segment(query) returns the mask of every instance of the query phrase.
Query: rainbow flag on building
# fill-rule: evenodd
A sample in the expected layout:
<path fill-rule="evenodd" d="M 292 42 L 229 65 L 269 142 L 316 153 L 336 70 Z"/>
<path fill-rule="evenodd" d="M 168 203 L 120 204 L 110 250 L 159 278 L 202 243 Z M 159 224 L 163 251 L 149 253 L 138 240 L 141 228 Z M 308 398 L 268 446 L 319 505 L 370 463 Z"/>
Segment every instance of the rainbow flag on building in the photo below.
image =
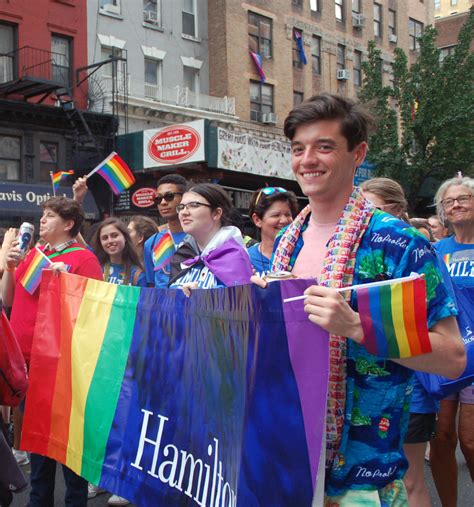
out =
<path fill-rule="evenodd" d="M 364 345 L 369 352 L 380 357 L 389 358 L 404 358 L 432 352 L 427 325 L 426 286 L 425 279 L 417 275 L 406 279 L 392 280 L 354 287 L 357 291 L 358 310 L 364 332 Z"/>
<path fill-rule="evenodd" d="M 69 171 L 62 171 L 54 172 L 56 173 L 51 172 L 51 177 L 54 193 L 57 191 L 62 181 L 67 178 L 67 176 L 73 175 L 75 171 L 71 170 L 67 170 Z"/>
<path fill-rule="evenodd" d="M 94 174 L 97 173 L 105 179 L 110 186 L 112 191 L 118 196 L 123 191 L 131 187 L 135 183 L 135 178 L 131 170 L 123 160 L 116 152 L 113 152 L 103 161 L 86 176 L 88 178 Z"/>
<path fill-rule="evenodd" d="M 160 239 L 156 244 L 153 249 L 153 258 L 154 270 L 156 271 L 167 265 L 170 262 L 171 258 L 175 252 L 175 245 L 171 234 L 168 230 Z"/>
<path fill-rule="evenodd" d="M 326 410 L 328 371 L 328 334 L 308 321 L 302 304 L 282 306 L 283 289 L 277 281 L 264 291 L 251 285 L 215 290 L 200 290 L 187 299 L 182 291 L 120 286 L 65 273 L 58 275 L 44 271 L 31 357 L 29 384 L 22 434 L 22 449 L 48 456 L 64 464 L 88 480 L 143 507 L 162 505 L 227 505 L 247 507 L 251 505 L 311 505 L 321 453 Z M 303 292 L 310 282 L 292 279 L 285 284 L 289 291 Z M 300 340 L 311 333 L 311 340 Z"/>
<path fill-rule="evenodd" d="M 43 269 L 47 268 L 53 263 L 35 246 L 35 252 L 33 258 L 23 276 L 20 280 L 20 283 L 25 289 L 28 292 L 32 295 L 36 290 L 41 282 Z"/>

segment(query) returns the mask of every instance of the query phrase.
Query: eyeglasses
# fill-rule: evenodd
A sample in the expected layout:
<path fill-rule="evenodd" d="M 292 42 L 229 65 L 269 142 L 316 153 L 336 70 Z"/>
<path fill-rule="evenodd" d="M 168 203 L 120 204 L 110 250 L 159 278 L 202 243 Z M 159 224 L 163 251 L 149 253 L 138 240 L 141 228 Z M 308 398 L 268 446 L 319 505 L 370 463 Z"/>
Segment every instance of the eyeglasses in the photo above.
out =
<path fill-rule="evenodd" d="M 444 209 L 447 209 L 453 207 L 455 202 L 456 202 L 460 205 L 464 205 L 469 203 L 472 197 L 472 195 L 466 194 L 464 195 L 459 196 L 456 198 L 452 198 L 442 199 L 441 203 Z"/>
<path fill-rule="evenodd" d="M 176 195 L 178 195 L 182 196 L 184 192 L 167 192 L 163 195 L 156 195 L 154 199 L 155 204 L 157 205 L 161 204 L 162 200 L 164 200 L 167 202 L 172 202 Z"/>
<path fill-rule="evenodd" d="M 287 190 L 281 187 L 266 187 L 261 189 L 260 188 L 259 194 L 258 194 L 255 202 L 255 206 L 257 205 L 259 201 L 262 194 L 266 195 L 267 196 L 271 195 L 275 193 L 285 193 L 288 191 Z"/>
<path fill-rule="evenodd" d="M 212 205 L 195 201 L 194 201 L 184 204 L 180 204 L 176 206 L 176 212 L 179 213 L 185 210 L 190 210 L 197 209 L 202 206 L 205 206 L 210 208 L 214 207 Z"/>

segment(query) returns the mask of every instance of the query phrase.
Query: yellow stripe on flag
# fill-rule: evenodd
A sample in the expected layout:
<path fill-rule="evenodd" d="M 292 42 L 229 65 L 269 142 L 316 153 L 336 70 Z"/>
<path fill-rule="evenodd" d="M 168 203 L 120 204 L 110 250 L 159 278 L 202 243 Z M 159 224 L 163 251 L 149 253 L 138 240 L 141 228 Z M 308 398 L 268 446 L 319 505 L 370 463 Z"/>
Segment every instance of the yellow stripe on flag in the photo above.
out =
<path fill-rule="evenodd" d="M 84 418 L 86 401 L 108 324 L 111 310 L 118 286 L 91 279 L 88 281 L 72 338 L 71 353 L 72 399 L 67 457 L 67 466 L 80 475 L 82 464 L 82 458 L 84 439 Z"/>
<path fill-rule="evenodd" d="M 403 287 L 402 283 L 396 283 L 391 286 L 391 303 L 392 317 L 400 355 L 400 358 L 409 357 L 411 356 L 411 352 L 405 327 L 403 305 Z"/>

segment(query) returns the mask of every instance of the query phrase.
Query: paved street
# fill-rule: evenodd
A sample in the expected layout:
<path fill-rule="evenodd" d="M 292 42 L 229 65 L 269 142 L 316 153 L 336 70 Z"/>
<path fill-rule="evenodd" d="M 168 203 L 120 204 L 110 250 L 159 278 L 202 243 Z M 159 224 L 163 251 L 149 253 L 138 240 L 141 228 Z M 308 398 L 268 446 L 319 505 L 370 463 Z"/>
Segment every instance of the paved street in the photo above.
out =
<path fill-rule="evenodd" d="M 458 507 L 474 507 L 474 488 L 469 476 L 469 474 L 463 457 L 458 447 L 457 457 L 458 459 L 459 480 L 458 485 L 460 493 L 459 498 Z M 425 470 L 433 503 L 433 507 L 442 507 L 437 496 L 434 484 L 432 480 L 431 474 L 429 466 L 425 466 Z M 64 483 L 61 472 L 58 467 L 57 482 L 60 485 L 56 492 L 56 507 L 61 507 L 64 503 Z M 92 507 L 107 506 L 107 499 L 111 496 L 108 494 L 101 494 L 94 499 L 90 500 L 88 505 Z M 16 496 L 12 507 L 22 507 L 26 506 L 28 498 L 28 492 Z M 29 473 L 29 466 L 23 468 L 25 473 Z M 133 503 L 129 505 L 133 507 Z"/>

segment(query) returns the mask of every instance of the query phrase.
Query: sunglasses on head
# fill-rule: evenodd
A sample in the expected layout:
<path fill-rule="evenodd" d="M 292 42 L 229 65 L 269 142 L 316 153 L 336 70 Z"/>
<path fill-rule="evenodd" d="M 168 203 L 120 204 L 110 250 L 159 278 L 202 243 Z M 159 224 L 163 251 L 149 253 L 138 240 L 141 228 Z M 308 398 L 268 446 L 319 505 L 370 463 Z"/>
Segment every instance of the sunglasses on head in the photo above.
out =
<path fill-rule="evenodd" d="M 159 194 L 155 196 L 154 201 L 156 205 L 162 204 L 161 203 L 163 199 L 167 202 L 172 202 L 176 195 L 178 195 L 182 196 L 184 192 L 166 192 L 165 194 L 161 195 Z"/>
<path fill-rule="evenodd" d="M 272 195 L 276 193 L 285 193 L 288 191 L 287 190 L 281 187 L 267 187 L 260 189 L 259 193 L 256 198 L 255 205 L 257 205 L 259 201 L 262 194 L 263 194 L 267 196 Z"/>

